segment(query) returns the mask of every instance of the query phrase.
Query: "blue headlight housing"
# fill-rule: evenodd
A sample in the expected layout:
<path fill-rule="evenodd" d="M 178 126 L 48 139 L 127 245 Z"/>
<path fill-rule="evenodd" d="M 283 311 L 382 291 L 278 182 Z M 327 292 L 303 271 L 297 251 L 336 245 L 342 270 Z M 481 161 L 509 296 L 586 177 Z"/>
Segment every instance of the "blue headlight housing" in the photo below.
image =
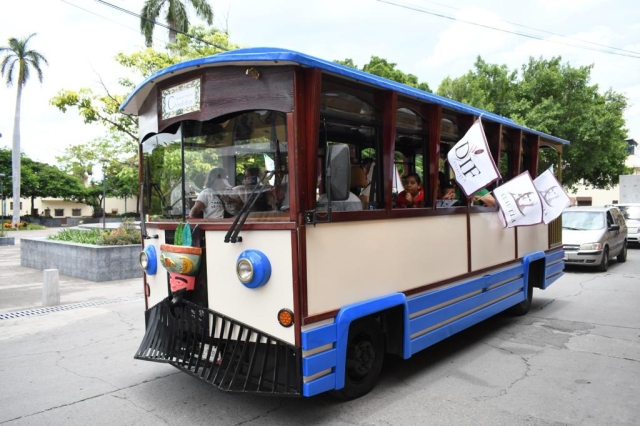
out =
<path fill-rule="evenodd" d="M 258 250 L 244 250 L 237 259 L 236 267 L 236 271 L 238 278 L 242 284 L 248 288 L 258 288 L 266 284 L 270 278 L 271 272 L 271 265 L 266 255 Z"/>
<path fill-rule="evenodd" d="M 155 246 L 146 246 L 139 256 L 139 263 L 144 272 L 148 275 L 155 275 L 157 271 L 157 256 Z"/>

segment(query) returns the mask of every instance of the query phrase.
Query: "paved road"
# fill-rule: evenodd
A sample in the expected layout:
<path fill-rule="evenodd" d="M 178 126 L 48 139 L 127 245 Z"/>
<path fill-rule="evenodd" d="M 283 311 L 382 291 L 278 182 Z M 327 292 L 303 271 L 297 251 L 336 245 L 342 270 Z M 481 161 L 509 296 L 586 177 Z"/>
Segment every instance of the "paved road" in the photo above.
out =
<path fill-rule="evenodd" d="M 57 233 L 63 228 L 49 228 L 44 230 L 26 231 L 10 231 L 7 236 L 13 236 L 16 242 L 16 246 L 0 246 L 0 314 L 35 308 L 42 307 L 42 294 L 43 272 L 39 270 L 20 266 L 20 238 L 43 237 Z M 140 278 L 99 283 L 66 276 L 60 276 L 61 304 L 68 304 L 92 301 L 99 301 L 115 299 L 123 297 L 142 297 L 143 291 L 142 283 Z"/>
<path fill-rule="evenodd" d="M 143 332 L 143 301 L 139 299 L 123 303 L 113 303 L 38 316 L 0 321 L 0 425 L 233 425 L 397 425 L 640 425 L 640 303 L 640 249 L 630 251 L 628 263 L 613 263 L 606 274 L 572 270 L 547 291 L 535 291 L 531 314 L 516 319 L 498 316 L 461 333 L 407 360 L 387 360 L 379 386 L 370 394 L 358 400 L 340 404 L 328 396 L 305 399 L 274 398 L 225 394 L 166 365 L 132 360 Z"/>

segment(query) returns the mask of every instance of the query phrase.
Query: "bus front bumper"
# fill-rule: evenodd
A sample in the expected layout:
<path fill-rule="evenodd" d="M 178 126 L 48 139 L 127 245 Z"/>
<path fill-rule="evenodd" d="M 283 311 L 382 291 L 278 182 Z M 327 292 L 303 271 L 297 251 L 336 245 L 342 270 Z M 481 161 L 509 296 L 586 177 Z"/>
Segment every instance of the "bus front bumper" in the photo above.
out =
<path fill-rule="evenodd" d="M 133 358 L 170 364 L 215 386 L 224 391 L 277 394 L 300 395 L 302 380 L 300 373 L 301 352 L 298 348 L 223 315 L 188 301 L 180 301 L 175 307 L 169 297 L 146 311 L 146 331 L 141 345 Z"/>

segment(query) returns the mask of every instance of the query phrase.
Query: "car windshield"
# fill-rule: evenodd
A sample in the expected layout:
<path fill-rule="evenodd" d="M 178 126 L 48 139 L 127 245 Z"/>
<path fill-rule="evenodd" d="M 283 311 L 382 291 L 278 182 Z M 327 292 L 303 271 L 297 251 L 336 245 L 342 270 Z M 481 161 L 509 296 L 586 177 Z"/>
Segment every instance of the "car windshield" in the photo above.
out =
<path fill-rule="evenodd" d="M 563 229 L 576 230 L 596 230 L 603 229 L 605 224 L 604 213 L 600 212 L 578 211 L 573 211 L 569 212 L 565 211 L 562 215 L 562 225 Z"/>
<path fill-rule="evenodd" d="M 618 208 L 622 213 L 625 219 L 628 220 L 639 220 L 640 222 L 640 206 L 618 206 Z"/>

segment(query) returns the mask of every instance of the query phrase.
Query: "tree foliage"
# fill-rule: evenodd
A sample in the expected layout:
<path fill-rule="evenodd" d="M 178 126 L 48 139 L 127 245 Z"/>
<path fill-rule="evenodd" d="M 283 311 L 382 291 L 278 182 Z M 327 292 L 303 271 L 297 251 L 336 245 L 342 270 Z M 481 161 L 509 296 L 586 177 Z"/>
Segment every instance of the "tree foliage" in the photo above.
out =
<path fill-rule="evenodd" d="M 34 50 L 29 49 L 28 44 L 31 39 L 36 34 L 32 34 L 27 37 L 22 39 L 10 38 L 8 46 L 0 46 L 0 53 L 5 55 L 0 64 L 0 74 L 5 77 L 7 86 L 11 86 L 15 82 L 17 82 L 16 98 L 16 106 L 15 110 L 12 147 L 13 156 L 12 163 L 12 175 L 18 177 L 12 181 L 12 191 L 14 200 L 13 217 L 13 223 L 18 223 L 20 218 L 20 198 L 21 183 L 20 178 L 21 174 L 20 123 L 20 117 L 22 90 L 29 80 L 32 70 L 36 73 L 40 82 L 43 81 L 42 65 L 47 63 L 46 58 L 40 53 Z"/>
<path fill-rule="evenodd" d="M 82 202 L 86 197 L 85 189 L 80 179 L 48 164 L 34 161 L 22 154 L 21 155 L 21 195 L 22 197 L 31 199 L 31 207 L 33 211 L 35 198 L 42 197 L 49 197 L 60 198 Z M 0 173 L 4 173 L 5 177 L 3 181 L 3 193 L 5 197 L 13 195 L 12 190 L 10 185 L 4 185 L 6 183 L 12 181 L 11 166 L 12 151 L 0 147 Z"/>
<path fill-rule="evenodd" d="M 396 68 L 397 64 L 396 63 L 392 63 L 383 58 L 376 56 L 372 56 L 369 62 L 362 67 L 362 71 L 375 75 L 413 87 L 429 92 L 432 92 L 426 82 L 419 82 L 417 76 L 411 74 L 407 74 Z M 334 62 L 356 69 L 359 69 L 352 59 L 348 58 L 344 60 L 335 60 Z"/>
<path fill-rule="evenodd" d="M 74 107 L 86 124 L 97 123 L 106 127 L 107 133 L 102 137 L 86 143 L 68 147 L 62 156 L 56 158 L 64 170 L 89 182 L 85 199 L 87 204 L 93 207 L 96 213 L 100 211 L 103 191 L 103 181 L 91 179 L 94 170 L 100 170 L 104 165 L 107 178 L 107 196 L 130 197 L 138 194 L 138 118 L 120 113 L 119 107 L 136 84 L 128 78 L 120 78 L 121 93 L 111 93 L 104 85 L 100 94 L 91 89 L 62 90 L 49 102 L 65 113 Z M 197 38 L 192 38 L 179 33 L 174 44 L 170 46 L 170 51 L 160 51 L 149 48 L 127 55 L 119 52 L 115 60 L 126 69 L 135 73 L 141 80 L 166 67 L 189 59 L 216 54 L 224 51 L 238 49 L 238 45 L 230 43 L 228 33 L 217 29 L 194 26 L 188 32 Z"/>
<path fill-rule="evenodd" d="M 567 63 L 563 63 L 561 57 L 554 57 L 550 59 L 532 58 L 518 71 L 509 71 L 506 66 L 488 64 L 479 57 L 475 64 L 475 69 L 458 78 L 445 78 L 438 90 L 438 94 L 508 117 L 522 125 L 571 141 L 570 145 L 564 147 L 563 158 L 563 184 L 571 189 L 580 183 L 597 188 L 608 188 L 618 183 L 619 175 L 629 173 L 623 162 L 627 156 L 625 139 L 627 135 L 623 115 L 628 103 L 625 96 L 611 90 L 601 93 L 598 86 L 590 83 L 592 66 L 573 67 Z"/>
<path fill-rule="evenodd" d="M 165 14 L 164 18 L 170 28 L 169 31 L 169 39 L 171 44 L 175 43 L 177 31 L 181 31 L 186 33 L 189 29 L 189 19 L 187 9 L 187 5 L 182 0 L 146 0 L 141 11 L 141 31 L 144 36 L 147 47 L 151 47 L 155 22 L 163 10 L 165 10 Z M 189 0 L 188 2 L 193 8 L 197 16 L 205 20 L 209 26 L 213 24 L 213 11 L 207 0 Z"/>

